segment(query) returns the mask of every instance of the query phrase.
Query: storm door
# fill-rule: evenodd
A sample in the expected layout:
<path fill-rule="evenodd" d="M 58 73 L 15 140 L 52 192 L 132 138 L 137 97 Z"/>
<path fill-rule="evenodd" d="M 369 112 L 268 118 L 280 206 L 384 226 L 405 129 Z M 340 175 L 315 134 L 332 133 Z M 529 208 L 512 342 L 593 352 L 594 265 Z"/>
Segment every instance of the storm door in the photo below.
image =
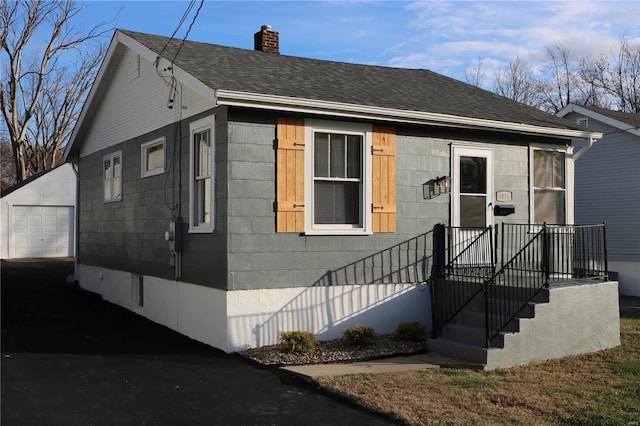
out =
<path fill-rule="evenodd" d="M 484 247 L 487 243 L 478 241 L 476 248 L 472 251 L 464 252 L 465 248 L 485 229 L 493 225 L 493 216 L 492 212 L 493 202 L 493 177 L 492 150 L 484 148 L 453 146 L 452 151 L 451 225 L 453 229 L 451 247 L 455 248 L 453 254 L 462 253 L 461 259 L 466 263 L 490 263 L 490 247 Z"/>

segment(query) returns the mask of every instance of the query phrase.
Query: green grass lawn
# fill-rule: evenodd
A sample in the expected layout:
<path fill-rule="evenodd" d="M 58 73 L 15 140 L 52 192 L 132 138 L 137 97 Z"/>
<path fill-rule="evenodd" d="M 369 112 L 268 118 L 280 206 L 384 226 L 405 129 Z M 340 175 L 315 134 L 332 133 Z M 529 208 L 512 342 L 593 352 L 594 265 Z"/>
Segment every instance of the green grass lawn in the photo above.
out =
<path fill-rule="evenodd" d="M 358 404 L 401 420 L 409 425 L 448 424 L 597 425 L 640 425 L 640 317 L 621 317 L 621 346 L 594 353 L 488 372 L 450 369 L 440 369 L 411 372 L 355 375 L 318 378 L 319 385 L 352 400 Z"/>

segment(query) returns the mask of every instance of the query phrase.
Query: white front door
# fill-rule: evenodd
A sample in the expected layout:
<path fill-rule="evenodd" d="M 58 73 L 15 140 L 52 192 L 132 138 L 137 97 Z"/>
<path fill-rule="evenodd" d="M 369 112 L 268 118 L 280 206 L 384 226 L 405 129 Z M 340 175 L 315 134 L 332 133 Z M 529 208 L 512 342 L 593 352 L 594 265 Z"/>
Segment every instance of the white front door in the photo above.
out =
<path fill-rule="evenodd" d="M 493 225 L 493 177 L 492 150 L 484 148 L 452 146 L 452 195 L 451 204 L 452 212 L 451 223 L 452 227 L 475 228 L 485 228 Z"/>
<path fill-rule="evenodd" d="M 453 228 L 450 237 L 451 257 L 456 259 L 456 265 L 488 265 L 492 264 L 491 248 L 486 246 L 492 242 L 489 238 L 478 238 L 482 233 L 484 229 L 493 225 L 493 198 L 493 179 L 492 150 L 482 148 L 453 146 L 452 153 L 451 225 Z"/>

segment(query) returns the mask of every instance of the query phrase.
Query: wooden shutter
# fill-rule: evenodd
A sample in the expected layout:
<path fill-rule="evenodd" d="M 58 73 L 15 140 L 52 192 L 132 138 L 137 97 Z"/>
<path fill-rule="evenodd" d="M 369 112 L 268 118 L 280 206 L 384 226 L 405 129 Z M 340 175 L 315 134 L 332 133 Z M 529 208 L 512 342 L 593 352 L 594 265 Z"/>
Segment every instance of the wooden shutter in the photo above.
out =
<path fill-rule="evenodd" d="M 372 157 L 373 164 L 372 171 L 373 178 L 372 187 L 372 210 L 373 232 L 396 232 L 396 144 L 395 129 L 391 127 L 373 126 Z"/>
<path fill-rule="evenodd" d="M 304 232 L 304 119 L 284 118 L 278 118 L 277 129 L 277 140 L 276 177 L 277 181 L 276 208 L 276 232 Z"/>

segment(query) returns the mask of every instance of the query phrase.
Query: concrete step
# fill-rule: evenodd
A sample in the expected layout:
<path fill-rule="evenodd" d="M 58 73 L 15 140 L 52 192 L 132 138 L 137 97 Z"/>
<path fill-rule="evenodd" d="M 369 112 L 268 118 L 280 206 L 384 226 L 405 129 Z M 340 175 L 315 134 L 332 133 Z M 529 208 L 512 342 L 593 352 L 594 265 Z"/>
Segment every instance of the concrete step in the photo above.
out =
<path fill-rule="evenodd" d="M 458 313 L 455 318 L 446 325 L 437 339 L 427 338 L 427 350 L 434 352 L 466 360 L 471 362 L 489 365 L 491 360 L 503 358 L 509 354 L 509 347 L 505 348 L 505 336 L 509 335 L 516 338 L 520 330 L 520 320 L 535 318 L 537 304 L 549 303 L 549 289 L 543 289 L 530 300 L 530 290 L 507 285 L 499 285 L 492 289 L 492 302 L 494 306 L 512 307 L 517 308 L 528 301 L 502 331 L 499 335 L 492 340 L 490 348 L 485 348 L 486 341 L 485 322 L 485 298 L 483 294 L 479 294 Z"/>
<path fill-rule="evenodd" d="M 446 339 L 484 348 L 486 341 L 486 334 L 484 326 L 482 327 L 477 327 L 461 324 L 448 324 L 443 329 L 440 337 Z M 504 334 L 500 334 L 492 340 L 491 347 L 495 347 L 504 348 Z"/>
<path fill-rule="evenodd" d="M 484 312 L 479 311 L 467 310 L 462 310 L 451 322 L 451 324 L 456 324 L 470 326 L 480 328 L 484 331 L 485 323 L 485 316 Z M 510 321 L 508 325 L 502 330 L 505 332 L 513 333 L 520 331 L 519 318 L 515 318 L 514 320 Z"/>
<path fill-rule="evenodd" d="M 487 364 L 487 349 L 485 348 L 452 340 L 445 338 L 438 338 L 436 339 L 428 338 L 426 344 L 427 351 L 449 356 L 476 363 L 483 364 Z"/>
<path fill-rule="evenodd" d="M 478 296 L 464 307 L 462 312 L 471 312 L 482 313 L 484 316 L 485 306 L 485 298 L 482 296 Z M 533 318 L 535 315 L 535 305 L 539 303 L 545 303 L 543 302 L 530 302 L 522 308 L 520 312 L 515 316 L 518 318 Z M 499 300 L 493 301 L 494 305 L 500 306 L 501 302 L 502 304 L 507 305 L 519 306 L 518 301 L 508 300 Z"/>
<path fill-rule="evenodd" d="M 527 288 L 523 288 L 509 285 L 498 285 L 493 287 L 489 290 L 492 297 L 500 299 L 517 300 L 525 301 L 531 298 L 531 290 Z M 529 301 L 539 303 L 545 303 L 549 302 L 549 289 L 542 289 Z"/>

